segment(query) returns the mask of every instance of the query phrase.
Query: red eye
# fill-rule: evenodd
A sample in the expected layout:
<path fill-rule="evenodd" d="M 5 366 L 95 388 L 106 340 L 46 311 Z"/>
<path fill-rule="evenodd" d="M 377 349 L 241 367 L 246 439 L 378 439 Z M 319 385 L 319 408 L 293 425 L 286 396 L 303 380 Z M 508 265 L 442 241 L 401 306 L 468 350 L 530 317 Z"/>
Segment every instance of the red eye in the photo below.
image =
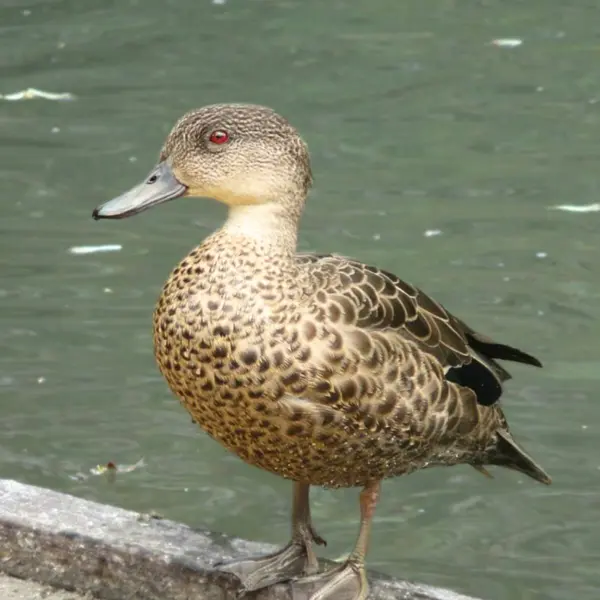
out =
<path fill-rule="evenodd" d="M 223 130 L 217 130 L 212 132 L 209 138 L 211 143 L 218 144 L 223 144 L 229 140 L 229 136 L 227 132 Z"/>

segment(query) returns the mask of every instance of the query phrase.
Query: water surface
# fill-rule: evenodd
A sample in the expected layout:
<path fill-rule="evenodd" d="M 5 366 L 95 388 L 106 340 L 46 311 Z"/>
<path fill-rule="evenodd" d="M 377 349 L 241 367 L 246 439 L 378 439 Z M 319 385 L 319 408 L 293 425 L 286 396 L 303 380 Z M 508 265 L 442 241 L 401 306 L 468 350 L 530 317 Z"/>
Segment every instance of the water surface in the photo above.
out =
<path fill-rule="evenodd" d="M 13 2 L 0 7 L 1 93 L 32 87 L 76 95 L 75 102 L 0 101 L 0 178 L 3 196 L 0 236 L 0 475 L 139 510 L 155 510 L 190 524 L 275 543 L 287 541 L 290 484 L 241 463 L 196 428 L 171 395 L 154 366 L 151 344 L 151 311 L 162 284 L 174 264 L 224 219 L 224 209 L 206 200 L 185 199 L 126 221 L 93 223 L 91 208 L 136 183 L 153 165 L 165 134 L 182 111 L 216 101 L 246 101 L 270 104 L 297 125 L 311 146 L 316 184 L 303 221 L 300 248 L 322 252 L 335 251 L 387 268 L 424 288 L 476 328 L 541 357 L 545 370 L 514 366 L 504 405 L 516 436 L 556 479 L 550 489 L 498 468 L 491 482 L 467 467 L 431 470 L 387 482 L 375 523 L 370 565 L 391 574 L 446 586 L 490 600 L 597 599 L 600 585 L 598 352 L 600 279 L 597 238 L 599 216 L 547 210 L 558 203 L 588 204 L 598 201 L 600 90 L 597 63 L 600 45 L 596 2 L 579 0 L 573 7 L 557 0 L 453 2 L 374 0 L 368 3 L 303 1 L 229 0 L 224 3 L 150 0 Z M 357 490 L 313 492 L 313 515 L 332 557 L 350 550 L 358 523 Z M 133 463 L 143 455 L 148 465 L 109 484 L 98 476 L 79 482 L 69 476 L 104 462 Z M 68 248 L 89 244 L 121 244 L 120 252 L 73 256 Z M 489 42 L 506 37 L 524 40 L 517 48 L 499 48 Z"/>

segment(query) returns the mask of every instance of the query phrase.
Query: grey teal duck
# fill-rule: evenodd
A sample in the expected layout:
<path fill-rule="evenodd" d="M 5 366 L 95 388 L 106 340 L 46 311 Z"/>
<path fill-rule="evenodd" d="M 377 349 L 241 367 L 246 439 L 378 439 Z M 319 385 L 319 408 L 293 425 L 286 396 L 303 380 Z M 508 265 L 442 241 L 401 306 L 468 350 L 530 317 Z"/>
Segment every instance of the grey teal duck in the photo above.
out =
<path fill-rule="evenodd" d="M 244 461 L 293 481 L 292 540 L 277 553 L 219 565 L 217 569 L 238 575 L 243 590 L 252 591 L 280 581 L 290 581 L 296 598 L 316 600 L 364 600 L 368 592 L 365 563 L 371 523 L 383 479 L 436 465 L 468 464 L 487 475 L 486 464 L 514 469 L 548 485 L 550 478 L 514 440 L 498 402 L 509 373 L 496 361 L 505 360 L 541 366 L 537 358 L 477 333 L 428 296 L 391 273 L 338 255 L 297 254 L 297 230 L 312 179 L 308 147 L 290 123 L 268 107 L 240 104 L 204 106 L 183 116 L 168 135 L 155 168 L 140 185 L 95 209 L 93 218 L 123 218 L 178 197 L 209 197 L 228 205 L 227 223 L 184 257 L 166 282 L 154 312 L 154 349 L 159 368 L 173 391 L 198 425 Z M 359 535 L 349 559 L 339 566 L 320 574 L 313 543 L 324 543 L 312 526 L 309 504 L 310 485 L 337 487 L 361 486 Z"/>

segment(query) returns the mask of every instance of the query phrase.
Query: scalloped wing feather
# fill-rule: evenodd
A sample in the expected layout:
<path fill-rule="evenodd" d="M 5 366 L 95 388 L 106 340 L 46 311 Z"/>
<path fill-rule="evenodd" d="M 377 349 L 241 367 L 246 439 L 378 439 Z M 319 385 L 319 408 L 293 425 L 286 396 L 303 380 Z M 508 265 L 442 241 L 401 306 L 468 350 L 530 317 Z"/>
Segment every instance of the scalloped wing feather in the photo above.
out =
<path fill-rule="evenodd" d="M 502 383 L 512 377 L 495 359 L 509 360 L 537 366 L 542 366 L 537 359 L 513 347 L 498 343 L 478 333 L 450 313 L 440 304 L 417 288 L 405 282 L 393 274 L 338 255 L 307 255 L 298 256 L 298 261 L 311 263 L 311 270 L 322 287 L 316 294 L 316 298 L 326 312 L 340 311 L 345 322 L 368 332 L 382 332 L 393 337 L 392 344 L 399 344 L 410 341 L 435 359 L 444 370 L 447 380 L 472 389 L 476 394 L 478 403 L 492 406 L 502 395 Z"/>

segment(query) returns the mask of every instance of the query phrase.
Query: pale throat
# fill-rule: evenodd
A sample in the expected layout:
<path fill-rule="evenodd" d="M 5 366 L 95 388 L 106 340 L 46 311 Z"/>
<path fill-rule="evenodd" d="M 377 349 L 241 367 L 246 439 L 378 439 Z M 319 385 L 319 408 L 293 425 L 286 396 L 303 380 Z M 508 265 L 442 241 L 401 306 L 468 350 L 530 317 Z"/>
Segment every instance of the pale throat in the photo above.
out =
<path fill-rule="evenodd" d="M 262 245 L 271 247 L 276 246 L 286 250 L 295 251 L 297 238 L 297 219 L 288 213 L 282 205 L 274 203 L 234 205 L 229 207 L 228 217 L 222 229 L 223 232 L 231 236 L 248 238 Z"/>

